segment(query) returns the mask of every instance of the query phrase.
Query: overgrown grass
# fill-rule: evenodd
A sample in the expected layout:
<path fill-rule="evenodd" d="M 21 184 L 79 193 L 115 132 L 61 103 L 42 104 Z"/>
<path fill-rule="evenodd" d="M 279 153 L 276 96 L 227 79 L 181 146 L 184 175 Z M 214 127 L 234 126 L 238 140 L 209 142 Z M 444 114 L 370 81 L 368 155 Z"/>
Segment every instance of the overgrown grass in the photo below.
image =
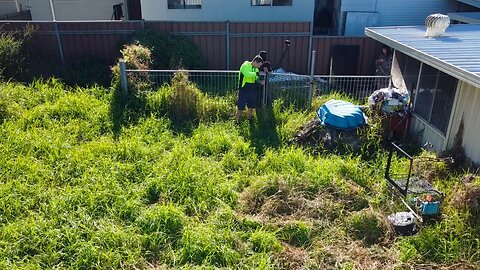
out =
<path fill-rule="evenodd" d="M 11 269 L 77 268 L 82 269 L 188 268 L 277 269 L 287 268 L 336 269 L 406 268 L 419 263 L 433 267 L 457 264 L 475 267 L 480 259 L 478 237 L 479 228 L 472 213 L 456 205 L 449 196 L 446 201 L 443 218 L 436 223 L 423 227 L 416 236 L 391 240 L 381 218 L 390 213 L 390 194 L 384 183 L 383 176 L 386 156 L 381 144 L 375 122 L 359 135 L 370 139 L 358 150 L 354 151 L 346 147 L 332 152 L 293 145 L 289 141 L 301 125 L 315 116 L 312 110 L 298 110 L 278 100 L 271 109 L 260 110 L 254 121 L 237 124 L 233 120 L 235 97 L 219 98 L 199 94 L 194 112 L 181 127 L 177 125 L 179 115 L 171 113 L 171 94 L 175 87 L 165 86 L 158 91 L 127 99 L 116 89 L 67 87 L 54 79 L 25 85 L 2 82 L 0 89 L 0 268 Z M 436 168 L 431 180 L 453 197 L 458 184 L 458 176 L 450 174 L 445 168 Z M 314 108 L 330 98 L 344 98 L 336 94 L 313 100 Z"/>

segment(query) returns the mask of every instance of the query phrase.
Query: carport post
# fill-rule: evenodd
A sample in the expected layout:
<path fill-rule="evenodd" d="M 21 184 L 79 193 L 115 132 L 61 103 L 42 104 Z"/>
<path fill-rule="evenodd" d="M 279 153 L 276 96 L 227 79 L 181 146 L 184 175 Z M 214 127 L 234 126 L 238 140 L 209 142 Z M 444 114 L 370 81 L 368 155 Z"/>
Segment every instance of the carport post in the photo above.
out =
<path fill-rule="evenodd" d="M 128 90 L 128 86 L 126 70 L 126 65 L 125 60 L 121 59 L 119 62 L 120 73 L 120 77 L 121 87 L 124 92 L 125 96 L 127 94 Z"/>

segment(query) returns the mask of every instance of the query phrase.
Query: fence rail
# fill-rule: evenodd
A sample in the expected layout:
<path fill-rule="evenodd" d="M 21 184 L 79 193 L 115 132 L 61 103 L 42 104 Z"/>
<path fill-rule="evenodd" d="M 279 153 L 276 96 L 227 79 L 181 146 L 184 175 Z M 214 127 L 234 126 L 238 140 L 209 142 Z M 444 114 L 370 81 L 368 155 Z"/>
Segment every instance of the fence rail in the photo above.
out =
<path fill-rule="evenodd" d="M 367 37 L 348 37 L 340 36 L 318 37 L 313 35 L 311 29 L 312 25 L 308 22 L 254 22 L 250 23 L 226 21 L 220 22 L 188 22 L 142 21 L 1 21 L 0 26 L 6 31 L 12 31 L 24 29 L 27 24 L 34 26 L 36 30 L 28 46 L 31 57 L 64 63 L 86 56 L 95 58 L 103 61 L 107 64 L 113 64 L 120 55 L 119 51 L 120 45 L 128 43 L 135 32 L 149 30 L 185 36 L 194 42 L 207 63 L 206 69 L 219 70 L 237 70 L 244 61 L 250 59 L 261 50 L 267 51 L 269 60 L 275 68 L 280 66 L 286 70 L 300 74 L 310 73 L 310 63 L 314 60 L 316 64 L 315 69 L 315 74 L 328 74 L 334 62 L 339 67 L 346 60 L 333 53 L 336 46 L 359 48 L 358 53 L 355 57 L 358 63 L 352 74 L 364 75 L 371 74 L 375 69 L 374 64 L 377 53 L 380 49 L 381 43 Z M 284 53 L 286 39 L 291 41 L 292 46 Z M 311 59 L 310 53 L 313 49 L 317 51 L 316 59 Z M 349 59 L 346 65 L 356 65 Z"/>
<path fill-rule="evenodd" d="M 274 100 L 280 99 L 288 104 L 292 104 L 297 107 L 309 107 L 312 98 L 316 96 L 327 94 L 334 92 L 343 93 L 358 101 L 364 101 L 375 90 L 388 86 L 390 76 L 349 76 L 319 75 L 311 76 L 288 73 L 272 73 L 266 77 L 266 84 L 263 86 L 258 85 L 258 98 L 264 106 L 271 105 Z M 206 70 L 187 70 L 186 72 L 190 81 L 194 83 L 201 91 L 210 95 L 225 96 L 236 92 L 238 88 L 238 71 Z M 141 90 L 156 91 L 163 85 L 172 83 L 172 79 L 174 75 L 179 70 L 125 70 L 126 81 L 130 82 L 130 87 L 136 87 L 132 84 L 139 83 L 145 87 Z"/>
<path fill-rule="evenodd" d="M 20 20 L 31 21 L 32 19 L 30 10 L 26 10 L 18 12 L 17 12 L 1 15 L 0 16 L 0 20 L 7 20 L 5 21 L 12 20 Z"/>

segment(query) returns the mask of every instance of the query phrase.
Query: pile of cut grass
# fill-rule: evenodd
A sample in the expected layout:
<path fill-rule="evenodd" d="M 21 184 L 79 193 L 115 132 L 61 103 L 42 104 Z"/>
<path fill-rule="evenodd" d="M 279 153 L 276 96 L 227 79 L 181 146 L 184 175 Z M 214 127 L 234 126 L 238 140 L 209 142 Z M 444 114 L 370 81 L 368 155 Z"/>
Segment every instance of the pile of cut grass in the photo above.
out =
<path fill-rule="evenodd" d="M 371 141 L 365 151 L 374 151 L 369 154 L 344 151 L 334 154 L 291 145 L 288 141 L 301 125 L 315 115 L 313 111 L 301 111 L 280 102 L 275 103 L 272 109 L 259 111 L 254 122 L 233 123 L 234 98 L 200 97 L 198 118 L 178 126 L 168 114 L 168 93 L 175 90 L 167 86 L 144 97 L 126 99 L 113 89 L 93 88 L 70 88 L 53 79 L 25 85 L 14 83 L 1 83 L 0 91 L 0 268 L 9 269 L 67 268 L 100 269 L 224 267 L 238 269 L 370 269 L 377 266 L 383 269 L 393 269 L 421 264 L 437 267 L 460 264 L 468 268 L 479 261 L 478 230 L 469 213 L 447 206 L 442 220 L 421 230 L 415 237 L 393 239 L 381 217 L 391 212 L 389 195 L 382 178 L 386 155 L 378 141 Z M 451 176 L 442 180 L 433 180 L 448 192 L 454 188 L 455 178 Z M 317 98 L 313 103 L 318 105 L 330 98 L 345 98 L 334 95 Z"/>

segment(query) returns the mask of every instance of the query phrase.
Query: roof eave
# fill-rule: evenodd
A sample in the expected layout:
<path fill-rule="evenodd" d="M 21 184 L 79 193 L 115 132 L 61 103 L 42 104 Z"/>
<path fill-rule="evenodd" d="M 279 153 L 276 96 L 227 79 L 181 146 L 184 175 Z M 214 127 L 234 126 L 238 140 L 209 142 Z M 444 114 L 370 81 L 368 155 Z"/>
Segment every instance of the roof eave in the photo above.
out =
<path fill-rule="evenodd" d="M 369 28 L 365 28 L 365 35 L 374 39 L 390 47 L 403 53 L 420 61 L 433 67 L 458 79 L 466 82 L 480 89 L 480 78 L 476 75 L 439 59 L 431 56 L 420 51 L 416 49 L 405 45 L 395 40 L 385 36 Z"/>

